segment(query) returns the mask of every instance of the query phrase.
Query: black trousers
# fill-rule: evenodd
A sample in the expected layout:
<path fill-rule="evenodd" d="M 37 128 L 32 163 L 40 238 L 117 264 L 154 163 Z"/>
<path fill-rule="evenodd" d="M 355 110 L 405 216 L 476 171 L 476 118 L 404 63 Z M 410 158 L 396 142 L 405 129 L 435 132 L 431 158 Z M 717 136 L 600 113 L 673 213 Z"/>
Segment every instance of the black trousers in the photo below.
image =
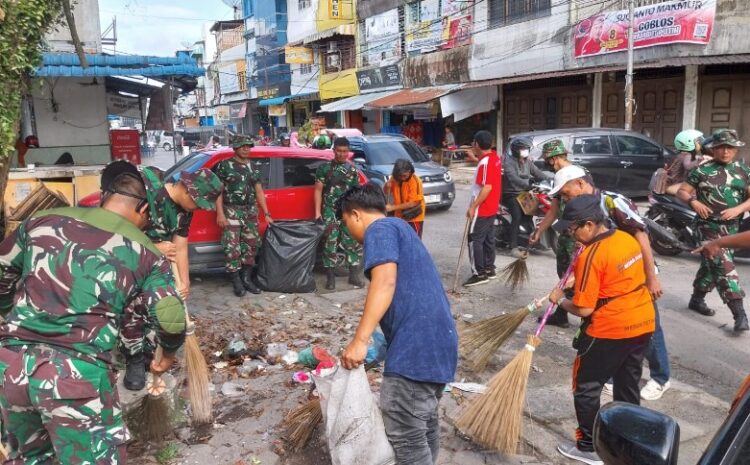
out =
<path fill-rule="evenodd" d="M 511 216 L 511 224 L 508 239 L 510 248 L 512 249 L 518 247 L 518 238 L 522 220 L 524 219 L 525 215 L 517 199 L 518 194 L 503 194 L 501 202 L 508 209 Z"/>
<path fill-rule="evenodd" d="M 495 216 L 487 216 L 485 217 L 477 217 L 472 228 L 469 233 L 468 240 L 469 256 L 473 274 L 478 275 L 489 273 L 495 270 Z"/>
<path fill-rule="evenodd" d="M 653 333 L 648 333 L 637 337 L 626 339 L 598 339 L 585 336 L 575 361 L 573 376 L 574 405 L 579 426 L 576 432 L 577 446 L 581 451 L 593 451 L 592 435 L 594 422 L 600 406 L 600 397 L 603 386 L 610 378 L 613 380 L 614 400 L 640 405 L 639 381 L 642 373 L 642 363 Z"/>

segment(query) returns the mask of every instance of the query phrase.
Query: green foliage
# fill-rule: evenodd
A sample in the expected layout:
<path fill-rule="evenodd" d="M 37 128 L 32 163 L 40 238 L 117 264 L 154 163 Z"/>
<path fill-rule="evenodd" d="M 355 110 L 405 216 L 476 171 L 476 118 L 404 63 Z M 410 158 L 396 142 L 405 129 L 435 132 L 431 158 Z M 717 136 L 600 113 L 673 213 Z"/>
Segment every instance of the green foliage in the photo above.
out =
<path fill-rule="evenodd" d="M 315 135 L 313 131 L 313 126 L 312 121 L 308 119 L 300 128 L 298 131 L 298 141 L 301 143 L 308 144 L 312 143 L 313 138 L 314 139 Z"/>
<path fill-rule="evenodd" d="M 0 9 L 5 15 L 0 21 L 0 164 L 7 160 L 14 151 L 18 127 L 21 100 L 27 89 L 30 74 L 39 63 L 42 42 L 45 34 L 54 26 L 62 11 L 62 0 L 0 0 Z M 0 181 L 4 185 L 4 179 Z"/>
<path fill-rule="evenodd" d="M 157 452 L 154 457 L 159 464 L 166 465 L 170 464 L 178 456 L 179 452 L 178 448 L 176 444 L 171 442 Z"/>

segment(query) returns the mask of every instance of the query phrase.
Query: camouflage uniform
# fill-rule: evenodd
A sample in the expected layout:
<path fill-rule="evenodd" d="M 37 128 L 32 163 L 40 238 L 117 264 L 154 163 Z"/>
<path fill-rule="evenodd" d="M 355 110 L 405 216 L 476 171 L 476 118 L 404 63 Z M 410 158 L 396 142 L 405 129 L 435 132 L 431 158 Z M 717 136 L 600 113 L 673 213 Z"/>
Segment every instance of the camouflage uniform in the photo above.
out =
<path fill-rule="evenodd" d="M 345 224 L 336 218 L 336 203 L 343 193 L 351 187 L 359 186 L 359 177 L 357 169 L 350 163 L 337 164 L 334 160 L 319 167 L 316 172 L 316 181 L 323 183 L 322 216 L 326 226 L 326 236 L 324 245 L 323 262 L 325 268 L 334 268 L 338 265 L 336 257 L 339 247 L 344 251 L 346 264 L 350 267 L 359 266 L 361 258 L 361 245 L 352 238 Z"/>
<path fill-rule="evenodd" d="M 222 243 L 224 250 L 227 272 L 232 273 L 240 271 L 243 265 L 254 265 L 256 252 L 260 243 L 255 187 L 261 182 L 261 176 L 259 172 L 252 169 L 250 163 L 244 163 L 232 158 L 221 162 L 214 167 L 214 172 L 224 184 L 223 205 L 225 215 L 229 223 L 222 233 Z"/>
<path fill-rule="evenodd" d="M 187 238 L 193 214 L 184 210 L 171 199 L 165 187 L 164 172 L 154 167 L 146 167 L 141 172 L 145 185 L 149 208 L 149 222 L 144 232 L 154 243 L 172 240 L 174 235 Z M 146 308 L 137 298 L 127 308 L 123 316 L 120 333 L 120 349 L 126 356 L 134 356 L 140 353 L 153 351 L 154 331 L 146 329 L 148 316 Z M 180 180 L 184 182 L 190 195 L 201 209 L 215 209 L 215 201 L 222 189 L 220 181 L 208 169 L 201 169 L 191 175 L 182 171 Z M 143 344 L 149 343 L 148 348 Z"/>
<path fill-rule="evenodd" d="M 111 366 L 113 349 L 117 340 L 119 317 L 136 296 L 147 309 L 150 322 L 156 327 L 159 343 L 169 353 L 175 352 L 184 342 L 185 313 L 166 260 L 143 233 L 122 217 L 103 209 L 64 208 L 39 213 L 20 225 L 16 231 L 0 244 L 0 310 L 5 316 L 5 323 L 0 326 L 0 409 L 2 413 L 2 441 L 9 449 L 8 463 L 19 464 L 115 464 L 124 462 L 124 445 L 130 436 L 123 422 L 115 384 L 116 374 Z"/>
<path fill-rule="evenodd" d="M 712 217 L 706 220 L 700 220 L 698 226 L 704 240 L 711 241 L 724 236 L 737 233 L 739 228 L 739 218 L 731 221 L 721 221 L 718 217 L 723 210 L 737 206 L 747 200 L 747 192 L 750 169 L 740 160 L 725 165 L 712 161 L 692 170 L 685 181 L 695 189 L 697 199 L 712 210 Z M 722 253 L 711 260 L 702 255 L 701 264 L 692 286 L 698 291 L 709 293 L 716 287 L 724 303 L 734 300 L 742 300 L 745 294 L 740 284 L 733 260 L 735 252 L 731 249 L 722 249 Z"/>

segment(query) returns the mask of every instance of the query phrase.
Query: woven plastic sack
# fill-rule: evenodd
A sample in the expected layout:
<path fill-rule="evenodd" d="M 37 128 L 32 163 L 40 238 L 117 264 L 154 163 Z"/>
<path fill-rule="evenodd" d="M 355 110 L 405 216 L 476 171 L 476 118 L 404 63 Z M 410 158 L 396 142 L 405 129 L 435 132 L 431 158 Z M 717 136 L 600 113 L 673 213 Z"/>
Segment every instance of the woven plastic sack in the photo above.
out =
<path fill-rule="evenodd" d="M 348 370 L 338 366 L 334 371 L 326 376 L 313 376 L 320 398 L 328 445 L 333 465 L 396 465 L 394 454 L 386 435 L 381 413 L 369 385 L 363 366 L 353 370 Z"/>

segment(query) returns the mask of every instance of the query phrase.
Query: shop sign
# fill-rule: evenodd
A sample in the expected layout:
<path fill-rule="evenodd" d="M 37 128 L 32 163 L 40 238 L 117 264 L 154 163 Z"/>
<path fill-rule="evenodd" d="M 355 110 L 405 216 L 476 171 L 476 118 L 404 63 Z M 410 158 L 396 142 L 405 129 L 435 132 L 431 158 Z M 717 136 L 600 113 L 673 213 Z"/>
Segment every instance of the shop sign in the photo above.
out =
<path fill-rule="evenodd" d="M 398 9 L 394 9 L 365 19 L 365 31 L 364 60 L 366 65 L 390 64 L 396 61 L 401 57 L 401 42 L 399 39 L 399 20 Z"/>
<path fill-rule="evenodd" d="M 286 46 L 285 49 L 285 62 L 288 64 L 314 64 L 314 59 L 313 51 L 311 48 L 303 47 L 296 47 Z"/>
<path fill-rule="evenodd" d="M 286 106 L 287 105 L 284 104 L 280 105 L 270 105 L 268 106 L 268 110 L 269 116 L 279 117 L 284 116 L 286 116 Z"/>
<path fill-rule="evenodd" d="M 382 88 L 386 88 L 400 86 L 401 84 L 400 74 L 398 65 L 390 65 L 388 66 L 366 70 L 361 70 L 357 71 L 357 78 L 360 91 L 364 91 Z"/>
<path fill-rule="evenodd" d="M 683 0 L 665 2 L 639 7 L 634 10 L 634 49 L 676 43 L 708 44 L 713 30 L 716 6 L 716 0 Z M 606 54 L 627 50 L 629 17 L 628 10 L 619 10 L 597 14 L 585 19 L 575 27 L 575 54 L 576 58 Z"/>
<path fill-rule="evenodd" d="M 230 117 L 234 119 L 240 119 L 245 117 L 247 104 L 246 102 L 242 103 L 236 103 L 230 104 Z"/>
<path fill-rule="evenodd" d="M 268 99 L 277 97 L 279 94 L 279 87 L 268 87 L 266 88 L 260 88 L 257 90 L 258 98 L 261 99 Z"/>

